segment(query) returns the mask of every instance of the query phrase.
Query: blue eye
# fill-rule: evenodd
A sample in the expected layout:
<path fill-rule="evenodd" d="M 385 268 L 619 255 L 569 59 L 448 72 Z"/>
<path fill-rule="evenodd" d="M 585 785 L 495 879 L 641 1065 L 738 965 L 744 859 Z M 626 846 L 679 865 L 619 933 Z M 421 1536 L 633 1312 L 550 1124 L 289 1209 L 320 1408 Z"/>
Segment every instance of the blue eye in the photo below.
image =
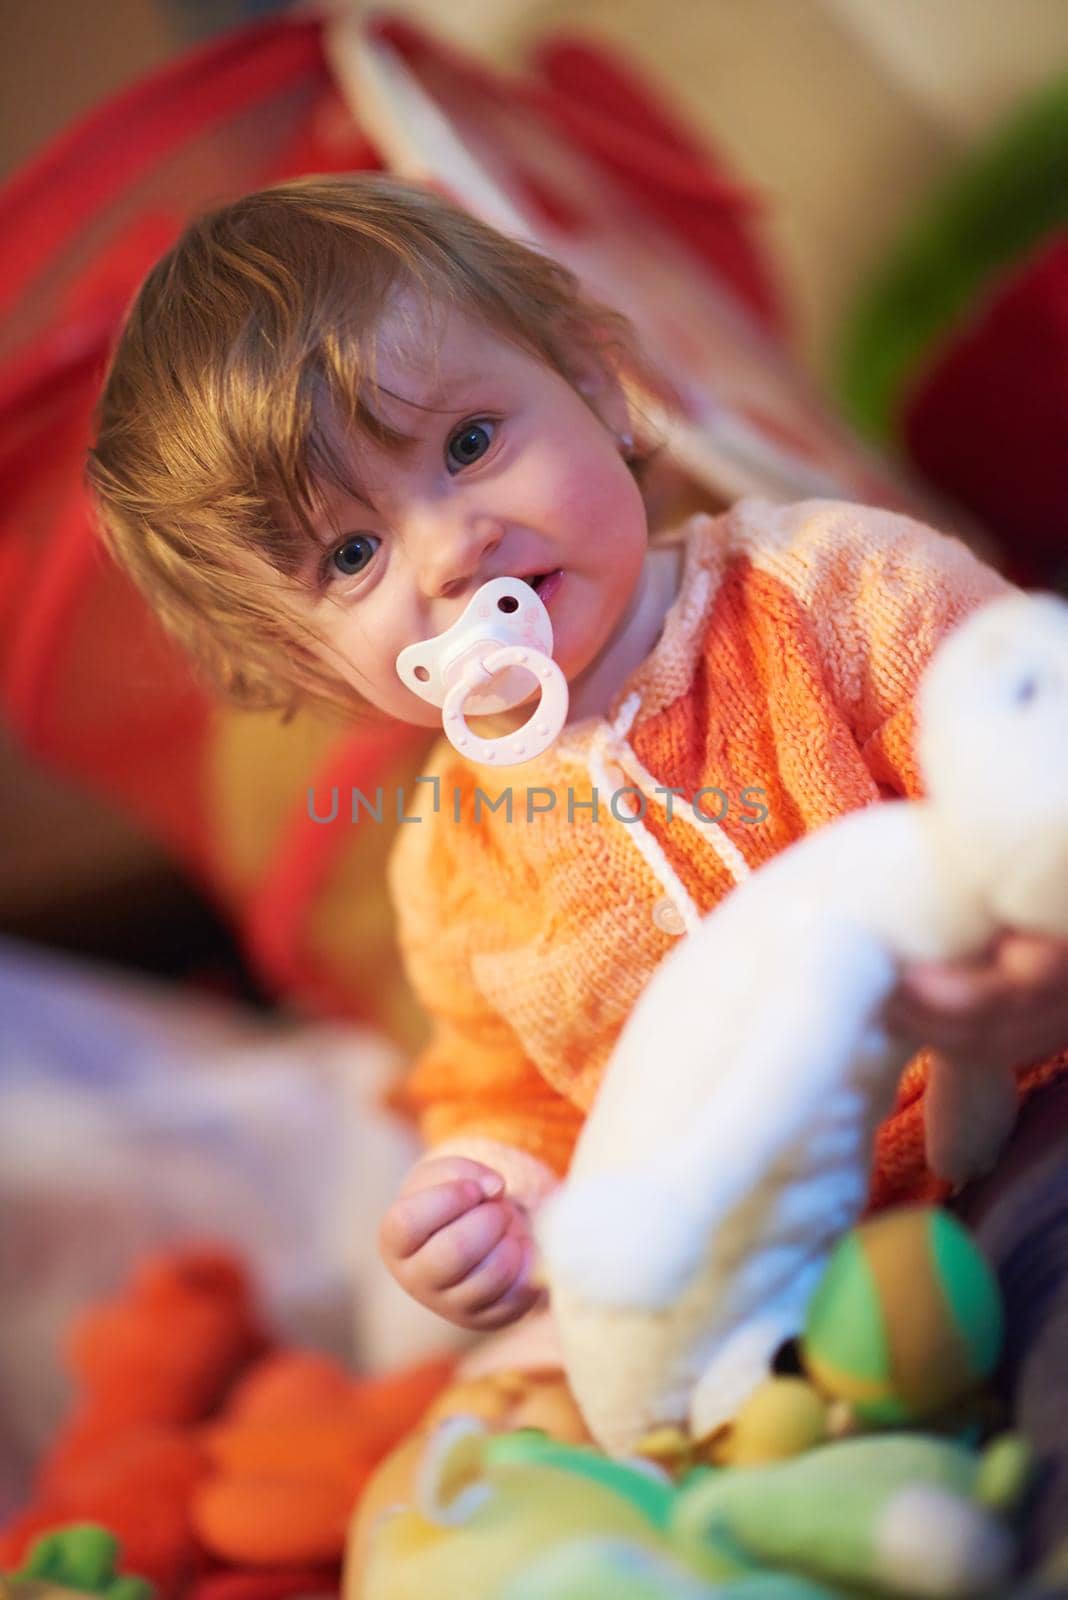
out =
<path fill-rule="evenodd" d="M 450 440 L 447 450 L 447 462 L 460 468 L 474 463 L 485 453 L 492 441 L 492 430 L 495 425 L 491 422 L 481 422 L 468 424 Z"/>
<path fill-rule="evenodd" d="M 381 541 L 375 536 L 362 534 L 351 536 L 333 552 L 332 563 L 335 570 L 343 576 L 347 577 L 356 575 L 366 567 L 374 553 L 372 549 L 365 559 L 363 552 L 372 543 L 376 550 Z"/>

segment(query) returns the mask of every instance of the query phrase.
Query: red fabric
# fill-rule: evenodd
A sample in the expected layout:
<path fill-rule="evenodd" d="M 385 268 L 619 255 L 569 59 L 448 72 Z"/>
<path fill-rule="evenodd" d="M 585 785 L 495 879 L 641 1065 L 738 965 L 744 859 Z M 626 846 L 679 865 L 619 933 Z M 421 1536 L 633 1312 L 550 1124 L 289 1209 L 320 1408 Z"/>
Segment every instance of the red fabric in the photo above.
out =
<path fill-rule="evenodd" d="M 379 996 L 400 987 L 399 969 L 385 973 L 391 943 L 384 926 L 374 941 L 377 964 L 356 956 L 349 981 L 323 968 L 306 932 L 306 915 L 333 863 L 352 843 L 344 829 L 309 829 L 301 811 L 287 825 L 276 866 L 267 858 L 254 885 L 232 876 L 229 839 L 215 814 L 209 775 L 233 712 L 223 712 L 203 690 L 130 583 L 105 556 L 94 535 L 81 477 L 96 399 L 112 340 L 139 281 L 196 210 L 303 172 L 378 168 L 380 160 L 340 98 L 323 58 L 321 20 L 285 17 L 247 27 L 190 52 L 75 123 L 0 190 L 0 304 L 5 314 L 0 360 L 0 705 L 11 729 L 34 756 L 108 799 L 159 839 L 238 926 L 260 978 L 275 992 L 300 994 L 321 1010 L 380 1021 Z M 366 786 L 404 746 L 403 739 L 357 733 L 340 741 L 330 766 L 348 765 Z"/>
<path fill-rule="evenodd" d="M 708 145 L 699 142 L 627 67 L 587 41 L 560 34 L 540 42 L 531 61 L 555 92 L 556 102 L 549 110 L 562 130 L 613 174 L 626 190 L 690 246 L 772 333 L 783 334 L 788 330 L 785 306 L 751 225 L 763 207 L 754 195 L 737 184 Z"/>
<path fill-rule="evenodd" d="M 207 130 L 222 131 L 245 112 L 303 85 L 324 79 L 317 23 L 285 19 L 267 25 L 238 31 L 181 57 L 74 123 L 11 179 L 0 194 L 5 231 L 10 227 L 17 247 L 3 255 L 0 273 L 0 314 L 8 314 L 33 277 L 107 208 L 116 206 L 142 176 L 157 179 L 165 162 Z M 204 188 L 219 189 L 225 181 L 225 170 L 204 174 Z"/>
<path fill-rule="evenodd" d="M 1068 576 L 1068 234 L 1061 232 L 999 282 L 962 327 L 954 331 L 910 389 L 904 408 L 903 431 L 909 453 L 928 478 L 975 512 L 1000 536 L 1013 578 L 1020 583 L 1043 583 Z"/>
<path fill-rule="evenodd" d="M 537 77 L 506 78 L 455 52 L 408 21 L 387 16 L 370 21 L 369 31 L 387 40 L 433 91 L 439 65 L 446 62 L 451 88 L 465 79 L 500 103 L 533 111 L 612 176 L 632 199 L 682 239 L 717 280 L 723 281 L 773 333 L 784 332 L 785 315 L 764 256 L 750 224 L 758 202 L 729 176 L 709 147 L 697 141 L 625 64 L 600 47 L 562 33 L 540 42 L 530 60 Z M 513 165 L 510 178 L 561 227 L 567 227 L 566 203 Z"/>
<path fill-rule="evenodd" d="M 91 529 L 81 475 L 94 405 L 112 339 L 138 282 L 196 209 L 304 171 L 378 166 L 377 156 L 342 106 L 322 58 L 320 21 L 284 18 L 238 31 L 184 56 L 73 125 L 0 190 L 0 302 L 8 334 L 0 351 L 0 699 L 12 728 L 34 754 L 101 792 L 149 827 L 210 886 L 218 887 L 219 869 L 198 779 L 212 728 L 213 706 L 133 589 L 102 555 Z"/>

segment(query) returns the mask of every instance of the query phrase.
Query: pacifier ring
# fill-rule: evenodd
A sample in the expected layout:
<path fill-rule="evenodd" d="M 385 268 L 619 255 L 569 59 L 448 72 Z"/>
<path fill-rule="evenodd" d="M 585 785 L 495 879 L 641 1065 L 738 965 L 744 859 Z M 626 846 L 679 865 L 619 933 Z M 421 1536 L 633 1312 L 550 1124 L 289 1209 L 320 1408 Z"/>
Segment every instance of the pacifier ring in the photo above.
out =
<path fill-rule="evenodd" d="M 569 695 L 566 679 L 552 658 L 554 643 L 552 621 L 536 590 L 520 578 L 504 576 L 484 582 L 468 603 L 460 617 L 442 634 L 407 645 L 398 655 L 394 666 L 401 681 L 414 695 L 442 710 L 444 734 L 457 751 L 478 761 L 506 766 L 534 759 L 553 743 L 567 720 Z M 468 699 L 472 716 L 491 715 L 523 706 L 532 697 L 523 682 L 524 673 L 534 678 L 541 693 L 534 711 L 520 729 L 505 738 L 487 739 L 475 734 L 465 720 Z"/>
<path fill-rule="evenodd" d="M 517 645 L 509 645 L 491 651 L 478 662 L 448 691 L 443 706 L 443 729 L 452 746 L 469 759 L 487 764 L 511 765 L 530 760 L 548 749 L 563 727 L 569 703 L 566 679 L 556 662 L 541 652 Z M 471 692 L 508 667 L 524 667 L 536 680 L 540 689 L 539 703 L 525 723 L 511 734 L 490 739 L 479 736 L 467 724 L 463 710 L 464 701 Z"/>

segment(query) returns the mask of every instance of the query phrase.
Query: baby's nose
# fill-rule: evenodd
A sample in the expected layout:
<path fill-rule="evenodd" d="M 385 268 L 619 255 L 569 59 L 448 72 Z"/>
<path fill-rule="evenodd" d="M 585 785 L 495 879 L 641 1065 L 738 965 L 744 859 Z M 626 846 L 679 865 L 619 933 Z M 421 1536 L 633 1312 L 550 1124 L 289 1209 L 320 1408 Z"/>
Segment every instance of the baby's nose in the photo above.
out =
<path fill-rule="evenodd" d="M 487 560 L 499 546 L 504 536 L 503 527 L 497 520 L 485 520 L 456 527 L 439 529 L 436 537 L 428 541 L 428 546 L 421 558 L 424 590 L 430 598 L 456 598 L 478 583 L 487 581 L 489 576 L 485 569 Z"/>

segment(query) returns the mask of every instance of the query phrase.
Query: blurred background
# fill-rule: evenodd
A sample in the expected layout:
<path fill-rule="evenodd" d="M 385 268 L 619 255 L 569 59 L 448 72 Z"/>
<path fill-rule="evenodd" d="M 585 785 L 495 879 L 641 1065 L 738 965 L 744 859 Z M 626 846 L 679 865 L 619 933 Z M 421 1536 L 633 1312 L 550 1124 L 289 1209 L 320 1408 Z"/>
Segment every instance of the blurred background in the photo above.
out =
<path fill-rule="evenodd" d="M 428 1347 L 425 1327 L 409 1326 L 373 1274 L 373 1222 L 413 1146 L 381 1109 L 382 1093 L 426 1031 L 397 964 L 384 878 L 391 828 L 316 830 L 306 814 L 308 788 L 408 784 L 427 742 L 411 730 L 351 731 L 309 714 L 288 727 L 213 704 L 94 545 L 79 480 L 93 398 L 124 304 L 193 208 L 297 172 L 382 166 L 439 182 L 478 212 L 559 252 L 632 315 L 675 392 L 664 504 L 721 506 L 740 493 L 841 495 L 906 506 L 964 537 L 1022 583 L 1066 587 L 1068 360 L 1068 3 L 1047 0 L 635 0 L 400 0 L 383 10 L 211 0 L 8 0 L 0 17 L 0 782 L 0 1514 L 18 1501 L 70 1398 L 59 1334 L 81 1305 L 113 1287 L 143 1252 L 197 1233 L 219 1233 L 252 1264 L 283 1333 L 375 1367 Z"/>

